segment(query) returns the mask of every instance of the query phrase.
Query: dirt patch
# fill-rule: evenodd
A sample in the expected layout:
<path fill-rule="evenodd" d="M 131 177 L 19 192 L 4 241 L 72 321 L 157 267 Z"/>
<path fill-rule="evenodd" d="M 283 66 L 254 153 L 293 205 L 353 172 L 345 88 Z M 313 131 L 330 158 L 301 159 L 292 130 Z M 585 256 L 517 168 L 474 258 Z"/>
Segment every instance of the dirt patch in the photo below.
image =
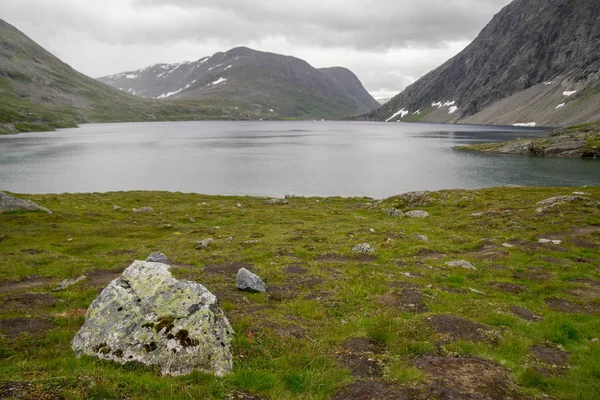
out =
<path fill-rule="evenodd" d="M 37 249 L 23 249 L 19 252 L 30 255 L 35 255 L 40 254 L 46 252 L 45 250 Z"/>
<path fill-rule="evenodd" d="M 559 298 L 546 298 L 545 302 L 549 308 L 555 311 L 563 312 L 569 314 L 583 313 L 592 314 L 595 312 L 590 306 L 586 306 L 575 303 L 565 299 Z"/>
<path fill-rule="evenodd" d="M 510 254 L 506 251 L 502 250 L 502 246 L 501 246 L 489 241 L 485 241 L 472 252 L 468 253 L 468 255 L 481 259 L 486 260 L 498 260 L 506 257 Z"/>
<path fill-rule="evenodd" d="M 118 249 L 105 254 L 108 256 L 114 256 L 127 255 L 137 253 L 133 250 L 127 249 Z"/>
<path fill-rule="evenodd" d="M 263 400 L 259 396 L 255 396 L 251 395 L 241 392 L 236 391 L 229 396 L 228 400 Z"/>
<path fill-rule="evenodd" d="M 228 275 L 236 275 L 241 268 L 245 268 L 252 271 L 254 267 L 252 264 L 237 262 L 235 263 L 230 263 L 214 264 L 206 265 L 203 269 L 205 273 L 211 274 Z"/>
<path fill-rule="evenodd" d="M 511 312 L 518 317 L 524 320 L 532 322 L 535 322 L 543 320 L 542 316 L 527 309 L 519 306 L 511 306 L 510 309 Z"/>
<path fill-rule="evenodd" d="M 11 280 L 0 282 L 0 293 L 6 293 L 10 292 L 17 291 L 29 290 L 49 286 L 53 284 L 52 280 L 48 278 L 42 278 L 36 275 L 25 277 L 18 281 Z"/>
<path fill-rule="evenodd" d="M 327 262 L 337 262 L 341 263 L 356 262 L 372 262 L 377 260 L 377 256 L 365 254 L 360 254 L 353 256 L 346 256 L 338 254 L 326 254 L 317 257 L 316 261 Z"/>
<path fill-rule="evenodd" d="M 284 301 L 293 299 L 297 298 L 299 294 L 297 286 L 293 284 L 286 284 L 284 285 L 270 285 L 267 292 L 270 300 L 277 301 Z"/>
<path fill-rule="evenodd" d="M 271 330 L 278 335 L 284 338 L 294 338 L 298 339 L 302 338 L 306 335 L 306 331 L 303 327 L 296 325 L 281 325 L 274 323 L 266 323 L 265 327 Z"/>
<path fill-rule="evenodd" d="M 548 263 L 556 265 L 566 265 L 567 263 L 568 262 L 564 259 L 555 258 L 551 257 L 543 256 L 539 258 L 541 260 Z"/>
<path fill-rule="evenodd" d="M 436 332 L 440 334 L 449 336 L 452 340 L 457 340 L 483 341 L 487 339 L 486 332 L 490 332 L 491 328 L 483 324 L 468 320 L 449 314 L 441 314 L 439 315 L 435 315 L 429 318 L 429 323 Z"/>
<path fill-rule="evenodd" d="M 516 272 L 513 274 L 513 278 L 519 280 L 544 281 L 552 280 L 555 277 L 552 273 L 543 268 L 539 267 L 529 267 L 524 271 Z"/>
<path fill-rule="evenodd" d="M 122 274 L 123 270 L 95 270 L 90 272 L 86 274 L 87 279 L 82 282 L 83 287 L 102 287 L 106 286 L 111 282 L 116 279 Z"/>
<path fill-rule="evenodd" d="M 431 376 L 433 383 L 431 387 L 435 394 L 434 398 L 451 399 L 477 400 L 481 399 L 492 400 L 521 399 L 512 390 L 513 385 L 508 378 L 506 370 L 500 366 L 488 360 L 473 357 L 457 358 L 434 356 L 425 356 L 415 361 L 416 366 Z"/>
<path fill-rule="evenodd" d="M 503 292 L 515 294 L 519 294 L 524 292 L 527 290 L 527 286 L 523 285 L 515 284 L 504 282 L 495 282 L 488 285 L 490 286 L 490 287 L 496 290 Z"/>
<path fill-rule="evenodd" d="M 428 399 L 427 395 L 414 388 L 409 388 L 384 382 L 369 380 L 360 380 L 345 387 L 334 394 L 331 398 L 333 400 L 423 400 Z"/>
<path fill-rule="evenodd" d="M 381 354 L 384 350 L 379 344 L 369 339 L 353 339 L 343 343 L 341 352 L 338 358 L 341 364 L 351 370 L 353 375 L 358 377 L 369 378 L 378 377 L 382 375 L 382 368 L 378 361 L 374 358 L 376 354 Z"/>
<path fill-rule="evenodd" d="M 573 282 L 580 283 L 595 287 L 599 287 L 600 289 L 600 282 L 591 279 L 583 278 L 576 278 L 578 279 L 573 279 L 569 280 L 569 282 Z"/>
<path fill-rule="evenodd" d="M 555 365 L 559 367 L 565 367 L 568 363 L 569 357 L 569 353 L 559 349 L 551 347 L 545 346 L 532 346 L 529 350 L 537 360 L 543 363 L 551 365 Z"/>
<path fill-rule="evenodd" d="M 568 241 L 577 247 L 589 249 L 597 249 L 599 246 L 599 244 L 589 240 L 580 238 L 575 238 Z"/>
<path fill-rule="evenodd" d="M 21 334 L 28 334 L 37 335 L 44 334 L 55 326 L 54 324 L 48 321 L 38 319 L 22 318 L 14 318 L 10 319 L 0 319 L 0 333 L 10 337 L 15 337 Z"/>
<path fill-rule="evenodd" d="M 421 259 L 440 260 L 447 256 L 445 255 L 447 254 L 441 253 L 441 252 L 429 249 L 421 249 L 413 256 Z"/>
<path fill-rule="evenodd" d="M 581 286 L 566 290 L 565 293 L 575 297 L 580 300 L 589 301 L 594 301 L 600 299 L 600 286 Z"/>
<path fill-rule="evenodd" d="M 296 265 L 291 265 L 287 266 L 285 271 L 286 271 L 287 274 L 292 274 L 303 275 L 307 273 L 308 273 L 308 269 L 301 266 L 302 265 L 294 264 Z"/>
<path fill-rule="evenodd" d="M 19 312 L 35 311 L 42 309 L 54 307 L 58 303 L 58 299 L 51 295 L 43 293 L 21 293 L 9 296 L 2 299 L 0 306 L 0 311 Z"/>
<path fill-rule="evenodd" d="M 382 296 L 378 296 L 377 300 L 381 304 L 385 306 L 401 312 L 421 313 L 429 311 L 429 309 L 425 303 L 424 295 L 420 291 L 413 289 L 405 289 L 398 293 L 387 294 Z"/>

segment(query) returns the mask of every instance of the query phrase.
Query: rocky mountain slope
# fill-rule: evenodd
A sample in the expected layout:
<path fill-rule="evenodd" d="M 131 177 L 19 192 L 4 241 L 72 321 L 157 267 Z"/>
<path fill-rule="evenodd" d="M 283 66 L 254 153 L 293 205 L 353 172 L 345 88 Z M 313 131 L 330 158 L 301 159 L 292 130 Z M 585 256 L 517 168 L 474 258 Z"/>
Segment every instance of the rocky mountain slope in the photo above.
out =
<path fill-rule="evenodd" d="M 245 47 L 240 47 L 192 62 L 172 64 L 157 64 L 141 70 L 126 72 L 100 78 L 98 80 L 128 93 L 142 97 L 157 99 L 180 99 L 219 100 L 241 107 L 254 107 L 278 117 L 340 117 L 349 113 L 363 112 L 378 107 L 378 103 L 372 98 L 352 72 L 344 68 L 339 67 L 317 70 L 304 61 L 293 57 L 256 51 Z"/>
<path fill-rule="evenodd" d="M 365 120 L 481 123 L 488 124 L 520 124 L 552 126 L 564 126 L 600 119 L 600 9 L 600 3 L 596 0 L 516 0 L 500 11 L 467 48 L 438 68 L 427 74 L 379 109 L 357 117 Z"/>

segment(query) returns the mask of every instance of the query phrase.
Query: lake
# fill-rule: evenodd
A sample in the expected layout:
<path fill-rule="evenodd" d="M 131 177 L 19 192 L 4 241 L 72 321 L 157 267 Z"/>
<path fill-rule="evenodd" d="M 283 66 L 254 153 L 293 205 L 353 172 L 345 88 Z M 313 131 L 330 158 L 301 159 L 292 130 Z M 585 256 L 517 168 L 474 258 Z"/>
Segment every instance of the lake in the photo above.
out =
<path fill-rule="evenodd" d="M 368 196 L 379 198 L 414 190 L 465 189 L 508 185 L 569 186 L 600 185 L 600 162 L 593 160 L 548 158 L 513 155 L 497 155 L 455 151 L 452 146 L 476 143 L 546 136 L 547 132 L 532 129 L 434 124 L 294 121 L 288 122 L 216 122 L 188 122 L 89 124 L 76 129 L 68 129 L 51 132 L 0 136 L 0 189 L 20 193 L 96 192 L 134 190 L 160 190 L 229 195 L 257 195 L 282 196 L 287 193 L 305 196 Z"/>

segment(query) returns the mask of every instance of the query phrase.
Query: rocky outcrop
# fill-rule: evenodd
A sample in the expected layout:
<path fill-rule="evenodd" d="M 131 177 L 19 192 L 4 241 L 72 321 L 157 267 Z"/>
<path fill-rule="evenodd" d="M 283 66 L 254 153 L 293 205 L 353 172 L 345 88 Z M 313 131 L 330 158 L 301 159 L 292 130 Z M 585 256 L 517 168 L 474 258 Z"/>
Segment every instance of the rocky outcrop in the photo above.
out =
<path fill-rule="evenodd" d="M 72 347 L 77 356 L 85 355 L 120 363 L 137 362 L 150 366 L 157 365 L 165 375 L 186 375 L 196 370 L 221 376 L 226 374 L 232 369 L 232 357 L 230 347 L 233 331 L 214 295 L 198 283 L 174 279 L 167 264 L 135 261 L 122 275 L 108 285 L 89 307 L 84 324 L 73 340 Z"/>
<path fill-rule="evenodd" d="M 19 199 L 15 197 L 2 192 L 0 192 L 0 214 L 5 212 L 18 211 L 43 211 L 49 214 L 53 212 L 30 201 Z"/>
<path fill-rule="evenodd" d="M 428 212 L 420 210 L 413 210 L 405 213 L 406 217 L 409 218 L 427 218 L 430 216 Z"/>

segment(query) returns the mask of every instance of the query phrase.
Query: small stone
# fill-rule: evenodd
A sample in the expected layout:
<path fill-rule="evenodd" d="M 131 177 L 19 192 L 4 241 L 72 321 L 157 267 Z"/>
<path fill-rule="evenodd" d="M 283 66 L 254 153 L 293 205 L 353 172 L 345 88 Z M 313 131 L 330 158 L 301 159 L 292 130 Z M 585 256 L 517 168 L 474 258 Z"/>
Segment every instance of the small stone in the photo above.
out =
<path fill-rule="evenodd" d="M 375 233 L 375 230 L 372 228 L 371 228 L 368 230 L 372 233 Z"/>
<path fill-rule="evenodd" d="M 577 191 L 573 192 L 574 195 L 583 196 L 591 196 L 591 193 L 586 192 L 582 192 Z"/>
<path fill-rule="evenodd" d="M 208 248 L 209 244 L 213 243 L 215 239 L 209 238 L 197 242 L 199 246 L 198 245 L 197 249 L 204 249 Z"/>
<path fill-rule="evenodd" d="M 401 211 L 395 208 L 391 208 L 386 212 L 389 217 L 404 217 L 404 213 Z"/>
<path fill-rule="evenodd" d="M 247 245 L 259 243 L 259 241 L 257 240 L 248 240 L 246 241 L 245 241 L 242 243 Z"/>
<path fill-rule="evenodd" d="M 600 342 L 600 339 L 598 338 L 592 338 L 591 341 L 592 343 L 596 343 Z"/>
<path fill-rule="evenodd" d="M 426 218 L 430 216 L 428 212 L 420 210 L 412 210 L 414 211 L 409 211 L 404 215 L 408 218 Z"/>
<path fill-rule="evenodd" d="M 355 246 L 352 250 L 352 252 L 362 254 L 373 254 L 375 251 L 370 244 L 366 243 L 362 243 Z"/>
<path fill-rule="evenodd" d="M 121 211 L 123 210 L 120 206 L 116 205 L 113 206 L 113 211 Z"/>
<path fill-rule="evenodd" d="M 556 240 L 540 238 L 538 242 L 542 244 L 546 244 L 551 243 L 555 245 L 558 245 L 562 243 L 562 241 L 560 240 Z"/>
<path fill-rule="evenodd" d="M 422 241 L 429 241 L 429 240 L 428 236 L 419 234 L 416 234 L 415 237 L 415 239 Z"/>
<path fill-rule="evenodd" d="M 236 279 L 236 284 L 238 289 L 245 291 L 252 292 L 261 292 L 261 293 L 266 291 L 266 286 L 259 276 L 251 272 L 245 268 L 241 268 L 238 272 Z"/>
<path fill-rule="evenodd" d="M 270 199 L 266 201 L 265 204 L 270 205 L 275 205 L 280 204 L 281 200 L 279 199 Z"/>
<path fill-rule="evenodd" d="M 195 223 L 196 221 L 194 218 L 190 217 L 189 220 L 191 223 Z"/>
<path fill-rule="evenodd" d="M 72 242 L 73 240 L 73 238 L 68 238 L 67 240 L 68 242 Z"/>
<path fill-rule="evenodd" d="M 470 291 L 474 293 L 485 295 L 486 293 L 483 292 L 473 288 L 469 288 Z"/>
<path fill-rule="evenodd" d="M 49 214 L 53 212 L 32 202 L 31 201 L 19 199 L 15 197 L 2 192 L 0 192 L 0 214 L 5 212 L 16 211 L 43 211 Z"/>
<path fill-rule="evenodd" d="M 171 224 L 164 224 L 162 225 L 163 229 L 172 229 L 173 227 L 173 225 Z"/>
<path fill-rule="evenodd" d="M 292 199 L 296 198 L 296 195 L 292 194 L 286 194 L 285 197 L 285 199 Z"/>
<path fill-rule="evenodd" d="M 480 217 L 486 214 L 485 213 L 485 212 L 474 212 L 469 215 L 472 217 Z"/>
<path fill-rule="evenodd" d="M 226 244 L 227 243 L 231 243 L 233 241 L 233 237 L 229 237 L 225 239 Z"/>
<path fill-rule="evenodd" d="M 455 261 L 452 261 L 444 263 L 448 266 L 453 267 L 461 267 L 467 269 L 476 270 L 476 268 L 469 262 L 465 260 L 459 260 Z"/>
<path fill-rule="evenodd" d="M 133 207 L 133 212 L 136 213 L 149 213 L 154 212 L 154 209 L 151 207 L 145 206 L 147 207 L 142 207 L 138 209 L 134 208 Z"/>
<path fill-rule="evenodd" d="M 502 243 L 503 247 L 509 248 L 513 248 L 514 246 L 514 245 L 507 243 L 503 243 L 503 245 Z"/>
<path fill-rule="evenodd" d="M 240 208 L 244 208 L 243 207 L 241 203 L 237 203 L 236 206 L 236 207 L 242 209 Z"/>
<path fill-rule="evenodd" d="M 52 289 L 53 292 L 60 291 L 64 290 L 74 285 L 87 278 L 86 276 L 80 276 L 80 277 L 73 279 L 67 279 L 60 282 L 56 288 Z"/>
<path fill-rule="evenodd" d="M 155 262 L 165 264 L 167 264 L 168 260 L 167 256 L 161 252 L 153 252 L 147 257 L 146 262 Z"/>
<path fill-rule="evenodd" d="M 355 206 L 358 208 L 363 209 L 367 209 L 372 207 L 372 203 L 360 203 Z"/>

